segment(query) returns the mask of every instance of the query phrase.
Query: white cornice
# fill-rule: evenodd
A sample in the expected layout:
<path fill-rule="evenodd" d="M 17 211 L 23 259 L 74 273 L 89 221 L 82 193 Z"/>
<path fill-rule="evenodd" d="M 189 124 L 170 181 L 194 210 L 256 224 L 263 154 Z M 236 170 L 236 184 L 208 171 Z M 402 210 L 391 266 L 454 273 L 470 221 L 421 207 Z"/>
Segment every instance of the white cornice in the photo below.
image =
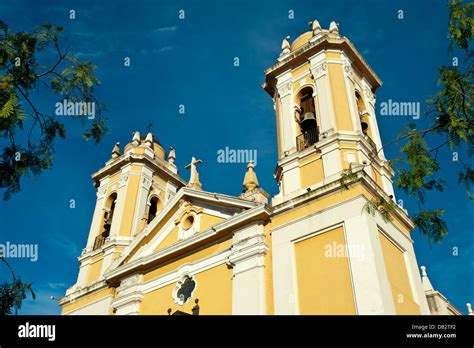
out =
<path fill-rule="evenodd" d="M 291 199 L 277 205 L 272 206 L 273 210 L 272 216 L 284 213 L 286 211 L 295 207 L 309 202 L 335 191 L 341 190 L 340 185 L 339 176 L 333 180 L 309 192 L 305 192 Z M 360 168 L 360 169 L 353 171 L 358 177 L 349 183 L 347 183 L 349 186 L 359 181 L 365 184 L 366 187 L 376 195 L 382 197 L 387 201 L 392 200 L 364 170 L 364 168 Z M 395 206 L 394 213 L 405 225 L 411 229 L 415 228 L 414 223 L 405 211 L 396 205 Z"/>

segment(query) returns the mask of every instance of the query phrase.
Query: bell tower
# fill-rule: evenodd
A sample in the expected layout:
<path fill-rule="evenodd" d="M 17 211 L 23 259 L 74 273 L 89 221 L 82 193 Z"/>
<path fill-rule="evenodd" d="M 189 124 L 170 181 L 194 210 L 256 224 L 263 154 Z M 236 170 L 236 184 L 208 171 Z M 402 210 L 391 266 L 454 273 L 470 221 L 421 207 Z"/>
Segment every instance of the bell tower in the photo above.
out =
<path fill-rule="evenodd" d="M 80 269 L 77 283 L 67 291 L 70 292 L 88 286 L 100 280 L 112 262 L 160 212 L 166 204 L 186 182 L 178 176 L 178 170 L 175 164 L 175 150 L 171 148 L 167 158 L 166 151 L 150 132 L 145 137 L 141 137 L 139 132 L 134 132 L 131 142 L 124 146 L 122 153 L 119 142 L 113 147 L 111 158 L 106 162 L 104 167 L 92 175 L 97 192 L 97 200 L 86 246 L 79 257 Z"/>
<path fill-rule="evenodd" d="M 394 173 L 384 155 L 375 112 L 375 92 L 382 85 L 380 80 L 348 38 L 341 36 L 337 23 L 331 22 L 328 29 L 323 29 L 317 21 L 311 21 L 309 30 L 301 34 L 291 44 L 288 36 L 282 41 L 281 52 L 274 65 L 265 70 L 266 78 L 263 88 L 272 96 L 276 116 L 278 147 L 278 159 L 275 176 L 280 188 L 279 192 L 272 200 L 273 215 L 271 228 L 275 314 L 429 314 L 429 309 L 424 295 L 410 233 L 415 227 L 406 210 L 390 202 L 395 200 L 392 182 Z M 393 208 L 388 217 L 371 209 L 378 201 Z"/>
<path fill-rule="evenodd" d="M 381 81 L 348 39 L 340 35 L 338 25 L 332 21 L 328 30 L 322 29 L 318 21 L 309 22 L 311 29 L 298 36 L 291 45 L 287 36 L 283 41 L 281 53 L 276 63 L 265 71 L 266 81 L 263 86 L 273 99 L 276 115 L 278 146 L 278 161 L 275 177 L 280 187 L 280 193 L 275 198 L 275 203 L 281 203 L 310 190 L 315 189 L 340 177 L 343 170 L 364 168 L 381 189 L 393 197 L 392 177 L 393 173 L 384 156 L 375 113 L 375 90 L 381 86 Z"/>

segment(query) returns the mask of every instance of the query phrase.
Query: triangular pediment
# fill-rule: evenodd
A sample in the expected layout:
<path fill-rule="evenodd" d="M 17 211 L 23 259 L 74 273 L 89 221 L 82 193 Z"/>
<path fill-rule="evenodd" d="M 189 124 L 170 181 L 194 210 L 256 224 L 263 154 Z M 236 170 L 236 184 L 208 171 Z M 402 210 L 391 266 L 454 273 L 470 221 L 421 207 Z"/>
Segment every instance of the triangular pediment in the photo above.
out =
<path fill-rule="evenodd" d="M 194 237 L 213 228 L 213 226 L 220 224 L 231 218 L 259 205 L 258 203 L 247 201 L 237 197 L 183 188 L 170 200 L 150 223 L 136 236 L 132 242 L 111 265 L 108 271 L 117 269 L 138 259 L 142 259 L 189 238 Z"/>

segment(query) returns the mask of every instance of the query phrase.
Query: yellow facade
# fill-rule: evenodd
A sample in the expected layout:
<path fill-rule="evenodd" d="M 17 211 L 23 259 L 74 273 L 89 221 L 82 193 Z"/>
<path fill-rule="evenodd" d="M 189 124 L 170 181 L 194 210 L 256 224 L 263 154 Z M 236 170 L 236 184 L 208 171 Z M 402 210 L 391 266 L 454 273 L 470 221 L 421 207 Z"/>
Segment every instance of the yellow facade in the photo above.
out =
<path fill-rule="evenodd" d="M 289 50 L 285 45 L 277 63 L 266 71 L 265 89 L 272 97 L 275 105 L 278 154 L 275 176 L 280 190 L 269 202 L 269 196 L 259 185 L 251 163 L 247 168 L 243 193 L 238 197 L 203 191 L 193 157 L 189 182 L 182 179 L 175 164 L 174 149 L 168 154 L 150 132 L 144 137 L 136 132 L 121 154 L 116 153 L 93 177 L 98 188 L 98 198 L 87 246 L 79 259 L 82 266 L 76 283 L 61 301 L 63 313 L 167 315 L 182 312 L 190 314 L 198 303 L 200 315 L 257 314 L 349 315 L 360 314 L 424 314 L 423 303 L 413 295 L 420 287 L 417 277 L 409 272 L 413 258 L 409 237 L 413 224 L 405 212 L 397 207 L 389 222 L 367 212 L 364 203 L 381 198 L 391 199 L 390 184 L 382 179 L 392 175 L 384 160 L 367 147 L 356 112 L 354 90 L 364 91 L 365 107 L 369 107 L 370 95 L 381 83 L 355 50 L 334 30 L 309 31 L 296 38 Z M 308 128 L 296 117 L 297 103 L 309 108 L 314 100 L 314 124 Z M 350 168 L 357 176 L 346 190 L 340 184 L 341 173 Z M 347 251 L 353 243 L 369 250 L 362 262 Z M 95 237 L 104 232 L 105 216 L 114 216 L 101 245 Z M 376 119 L 372 114 L 368 134 L 375 143 L 380 137 L 375 133 Z M 116 199 L 114 207 L 106 205 L 112 194 Z M 322 35 L 326 40 L 313 40 L 315 35 Z M 111 302 L 105 310 L 103 299 Z M 404 250 L 396 243 L 405 243 Z"/>
<path fill-rule="evenodd" d="M 99 279 L 102 267 L 103 255 L 99 254 L 96 258 L 94 258 L 90 266 L 87 281 L 89 284 Z"/>
<path fill-rule="evenodd" d="M 316 183 L 321 182 L 324 178 L 324 172 L 322 160 L 320 155 L 314 155 L 300 161 L 301 171 L 301 187 L 308 187 Z"/>
<path fill-rule="evenodd" d="M 350 271 L 347 257 L 343 257 L 346 250 L 346 243 L 343 228 L 339 227 L 294 243 L 296 263 L 298 265 L 297 274 L 298 302 L 300 314 L 314 314 L 331 315 L 356 314 L 352 289 Z M 343 255 L 337 255 L 342 252 Z"/>
<path fill-rule="evenodd" d="M 406 315 L 411 314 L 413 315 L 420 314 L 420 309 L 418 304 L 416 304 L 413 298 L 412 291 L 407 271 L 407 267 L 404 256 L 404 251 L 402 250 L 389 239 L 384 233 L 380 232 L 379 235 L 384 257 L 384 260 L 387 271 L 388 277 L 397 314 Z"/>

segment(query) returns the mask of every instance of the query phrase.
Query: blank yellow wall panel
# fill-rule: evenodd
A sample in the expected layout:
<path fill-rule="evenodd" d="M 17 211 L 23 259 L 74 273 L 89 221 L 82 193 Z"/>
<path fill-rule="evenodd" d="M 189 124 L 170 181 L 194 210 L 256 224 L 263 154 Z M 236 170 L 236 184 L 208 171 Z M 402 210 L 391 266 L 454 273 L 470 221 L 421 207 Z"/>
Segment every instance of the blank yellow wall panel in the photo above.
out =
<path fill-rule="evenodd" d="M 420 310 L 419 305 L 415 303 L 413 298 L 405 261 L 402 250 L 400 249 L 382 233 L 379 232 L 379 238 L 381 243 L 387 275 L 390 283 L 392 293 L 396 311 L 397 314 L 402 314 L 406 315 L 411 314 L 420 314 Z"/>
<path fill-rule="evenodd" d="M 316 183 L 320 182 L 324 180 L 324 175 L 322 159 L 320 158 L 318 159 L 313 159 L 312 161 L 305 164 L 301 166 L 300 177 L 301 183 L 301 187 L 304 188 L 308 187 Z"/>
<path fill-rule="evenodd" d="M 295 256 L 298 291 L 298 298 L 300 314 L 308 315 L 313 314 L 331 315 L 350 314 L 356 314 L 348 259 L 344 257 L 330 257 L 326 252 L 328 246 L 332 246 L 334 243 L 345 246 L 344 228 L 340 227 L 335 229 L 303 240 L 295 243 Z"/>

